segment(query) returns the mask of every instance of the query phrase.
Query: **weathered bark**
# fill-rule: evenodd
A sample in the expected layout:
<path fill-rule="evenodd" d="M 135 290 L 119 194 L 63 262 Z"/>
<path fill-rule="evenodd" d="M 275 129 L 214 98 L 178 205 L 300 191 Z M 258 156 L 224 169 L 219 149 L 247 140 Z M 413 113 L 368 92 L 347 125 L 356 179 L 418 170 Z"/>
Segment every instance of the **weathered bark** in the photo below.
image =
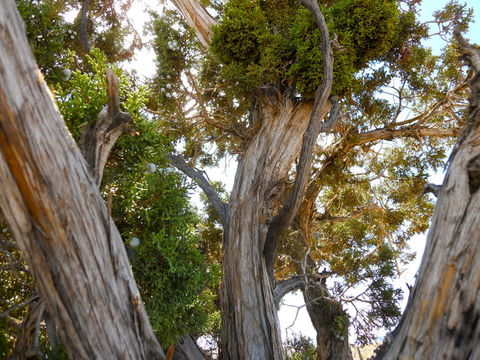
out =
<path fill-rule="evenodd" d="M 130 269 L 125 249 L 115 225 L 110 220 L 108 212 L 83 158 L 56 109 L 47 87 L 34 61 L 28 45 L 23 24 L 15 8 L 14 0 L 3 0 L 0 6 L 0 140 L 0 180 L 4 190 L 0 195 L 0 207 L 34 275 L 40 292 L 46 303 L 47 310 L 61 329 L 62 340 L 74 359 L 110 358 L 137 359 L 163 359 L 164 355 L 149 323 Z"/>
<path fill-rule="evenodd" d="M 322 284 L 310 282 L 303 290 L 304 299 L 309 316 L 317 333 L 317 360 L 346 360 L 353 359 L 348 340 L 348 327 L 346 320 L 348 317 L 341 303 L 331 298 L 326 289 Z"/>
<path fill-rule="evenodd" d="M 190 335 L 186 335 L 178 339 L 175 345 L 174 352 L 173 360 L 204 360 L 204 357 L 201 351 L 195 342 Z"/>
<path fill-rule="evenodd" d="M 393 342 L 385 344 L 377 354 L 377 359 L 480 359 L 480 304 L 478 300 L 480 285 L 480 192 L 478 191 L 480 183 L 480 87 L 480 54 L 478 50 L 470 47 L 458 36 L 465 57 L 474 68 L 475 74 L 471 81 L 470 116 L 451 158 L 449 167 L 443 184 L 438 194 L 438 199 L 418 277 L 411 295 L 404 315 L 394 334 Z"/>
<path fill-rule="evenodd" d="M 111 150 L 118 139 L 130 126 L 134 122 L 128 113 L 121 112 L 119 106 L 119 80 L 111 69 L 106 69 L 108 95 L 109 103 L 100 113 L 96 122 L 90 127 L 85 128 L 79 141 L 79 146 L 82 153 L 98 186 L 100 185 L 103 175 L 104 168 L 109 156 Z"/>
<path fill-rule="evenodd" d="M 224 276 L 222 284 L 222 315 L 223 319 L 222 344 L 222 356 L 226 359 L 282 359 L 283 355 L 279 327 L 270 279 L 264 255 L 264 248 L 269 221 L 273 218 L 282 199 L 278 198 L 286 184 L 287 176 L 293 162 L 298 155 L 302 144 L 302 136 L 307 126 L 311 109 L 309 105 L 297 104 L 274 90 L 264 90 L 257 97 L 258 105 L 257 110 L 263 124 L 240 160 L 231 196 L 228 226 L 225 236 L 223 262 Z"/>
<path fill-rule="evenodd" d="M 313 106 L 296 102 L 273 88 L 259 89 L 254 96 L 251 115 L 259 129 L 247 146 L 239 162 L 226 220 L 224 230 L 223 277 L 221 297 L 222 309 L 222 358 L 227 359 L 283 359 L 283 352 L 273 293 L 273 271 L 279 239 L 295 217 L 304 195 L 313 157 L 313 151 L 319 132 L 327 126 L 322 122 L 330 106 L 328 100 L 332 83 L 332 55 L 328 30 L 322 15 L 315 1 L 306 0 L 302 3 L 312 11 L 322 34 L 322 53 L 324 57 L 324 80 L 318 88 Z M 207 46 L 212 36 L 204 29 L 213 23 L 205 22 L 205 11 L 197 2 L 176 0 L 175 4 L 195 30 L 201 42 Z M 294 184 L 285 198 L 286 182 L 293 163 L 299 156 Z M 188 175 L 188 171 L 178 167 Z"/>
<path fill-rule="evenodd" d="M 210 28 L 217 23 L 215 20 L 202 5 L 199 0 L 171 0 L 174 4 L 182 14 L 187 22 L 192 28 L 194 30 L 197 37 L 200 42 L 204 47 L 208 47 L 213 35 L 213 30 Z"/>

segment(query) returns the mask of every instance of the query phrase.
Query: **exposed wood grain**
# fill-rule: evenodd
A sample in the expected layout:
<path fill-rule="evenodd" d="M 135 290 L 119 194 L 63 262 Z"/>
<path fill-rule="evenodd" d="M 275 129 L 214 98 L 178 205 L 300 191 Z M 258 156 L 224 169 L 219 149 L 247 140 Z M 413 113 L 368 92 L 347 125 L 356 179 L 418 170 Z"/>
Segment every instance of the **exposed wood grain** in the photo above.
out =
<path fill-rule="evenodd" d="M 333 81 L 333 51 L 331 47 L 328 28 L 325 20 L 316 0 L 301 0 L 302 4 L 310 10 L 313 15 L 321 35 L 321 50 L 323 61 L 323 79 L 316 91 L 313 107 L 307 127 L 302 135 L 302 145 L 297 165 L 295 178 L 293 186 L 279 212 L 272 220 L 269 226 L 264 249 L 268 272 L 273 280 L 273 270 L 276 259 L 276 254 L 279 242 L 281 237 L 285 231 L 292 223 L 302 203 L 305 194 L 313 160 L 313 154 L 318 136 L 321 130 L 328 130 L 327 124 L 333 127 L 335 116 L 332 116 L 333 120 L 328 119 L 326 123 L 321 123 L 325 117 Z M 336 112 L 335 105 L 335 101 L 331 114 Z"/>
<path fill-rule="evenodd" d="M 283 359 L 283 353 L 271 279 L 268 273 L 263 251 L 269 222 L 278 211 L 278 207 L 282 201 L 281 194 L 293 162 L 298 156 L 302 143 L 302 136 L 308 124 L 311 112 L 311 105 L 296 103 L 273 89 L 259 89 L 257 95 L 256 117 L 261 119 L 261 125 L 239 162 L 230 202 L 228 228 L 225 237 L 223 261 L 224 275 L 222 286 L 222 304 L 223 328 L 222 339 L 228 340 L 223 343 L 222 355 L 227 359 Z"/>
<path fill-rule="evenodd" d="M 16 10 L 14 0 L 5 0 L 0 3 L 0 179 L 3 190 L 0 194 L 0 206 L 33 273 L 40 292 L 49 312 L 62 330 L 62 340 L 74 359 L 163 359 L 164 356 L 146 316 L 128 261 L 125 249 L 115 225 L 111 222 L 103 200 L 82 156 L 64 124 L 29 49 L 23 24 Z"/>

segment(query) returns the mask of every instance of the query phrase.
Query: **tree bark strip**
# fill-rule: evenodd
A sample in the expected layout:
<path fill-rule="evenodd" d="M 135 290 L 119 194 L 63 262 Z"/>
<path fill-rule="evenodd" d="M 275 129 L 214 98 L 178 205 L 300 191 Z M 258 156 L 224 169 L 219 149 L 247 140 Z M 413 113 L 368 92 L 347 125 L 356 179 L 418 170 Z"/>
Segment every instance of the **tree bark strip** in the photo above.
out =
<path fill-rule="evenodd" d="M 164 355 L 149 323 L 130 269 L 126 252 L 117 229 L 110 219 L 102 198 L 81 154 L 65 126 L 29 49 L 23 24 L 16 10 L 14 0 L 3 0 L 0 6 L 0 133 L 0 180 L 4 190 L 0 195 L 0 206 L 34 275 L 48 311 L 62 330 L 62 339 L 74 359 L 112 358 L 131 359 L 163 359 Z"/>

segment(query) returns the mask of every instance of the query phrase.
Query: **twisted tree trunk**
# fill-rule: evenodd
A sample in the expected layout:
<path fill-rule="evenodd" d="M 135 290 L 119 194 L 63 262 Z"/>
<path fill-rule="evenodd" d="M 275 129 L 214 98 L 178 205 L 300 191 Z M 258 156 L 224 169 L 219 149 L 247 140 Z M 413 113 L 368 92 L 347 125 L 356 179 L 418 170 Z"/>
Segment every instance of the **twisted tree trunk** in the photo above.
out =
<path fill-rule="evenodd" d="M 291 165 L 299 153 L 302 143 L 302 136 L 307 126 L 311 110 L 310 106 L 295 104 L 292 100 L 284 98 L 280 93 L 264 91 L 258 96 L 259 105 L 257 117 L 261 118 L 262 126 L 240 160 L 231 197 L 228 222 L 225 239 L 223 262 L 224 274 L 222 286 L 222 317 L 223 321 L 222 344 L 222 354 L 225 359 L 282 359 L 283 355 L 280 333 L 272 289 L 272 281 L 267 270 L 267 262 L 264 251 L 269 222 L 275 214 L 281 201 L 278 197 L 283 192 Z"/>
<path fill-rule="evenodd" d="M 314 104 L 293 101 L 289 94 L 282 94 L 274 86 L 258 89 L 253 96 L 252 111 L 253 129 L 258 128 L 252 140 L 247 144 L 239 162 L 229 206 L 222 206 L 201 174 L 180 165 L 179 169 L 196 179 L 214 206 L 222 220 L 224 229 L 223 275 L 221 298 L 222 314 L 222 358 L 227 359 L 284 359 L 283 351 L 273 292 L 273 272 L 278 244 L 282 235 L 291 224 L 301 204 L 307 185 L 313 158 L 313 150 L 320 131 L 327 130 L 332 124 L 322 122 L 330 106 L 328 101 L 333 80 L 333 59 L 327 25 L 316 1 L 303 0 L 302 4 L 312 12 L 321 33 L 322 41 L 321 49 L 324 61 L 323 80 L 316 92 Z M 175 3 L 204 45 L 208 45 L 212 35 L 211 31 L 204 31 L 205 26 L 209 27 L 213 22 L 205 22 L 206 12 L 197 0 L 176 0 Z M 292 186 L 286 192 L 289 173 L 293 164 L 298 157 L 295 178 Z M 179 162 L 174 158 L 174 164 Z"/>
<path fill-rule="evenodd" d="M 53 102 L 52 97 L 34 61 L 26 39 L 24 26 L 12 0 L 3 0 L 0 6 L 0 181 L 3 190 L 0 194 L 0 206 L 34 275 L 39 289 L 48 311 L 62 330 L 62 340 L 74 359 L 112 358 L 133 359 L 163 359 L 164 355 L 149 323 L 130 269 L 126 252 L 117 229 L 111 221 L 102 198 L 81 154 L 65 126 Z"/>

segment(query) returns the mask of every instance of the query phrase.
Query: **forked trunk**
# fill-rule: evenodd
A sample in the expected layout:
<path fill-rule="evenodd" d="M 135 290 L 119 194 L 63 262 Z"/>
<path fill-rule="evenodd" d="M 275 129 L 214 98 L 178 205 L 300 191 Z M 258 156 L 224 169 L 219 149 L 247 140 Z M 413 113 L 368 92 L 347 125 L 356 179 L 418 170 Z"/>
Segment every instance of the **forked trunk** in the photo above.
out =
<path fill-rule="evenodd" d="M 311 106 L 297 104 L 273 90 L 269 93 L 265 90 L 258 97 L 256 116 L 261 123 L 259 131 L 248 146 L 239 163 L 231 198 L 228 225 L 225 239 L 223 261 L 224 277 L 222 285 L 222 313 L 223 319 L 222 354 L 224 359 L 283 359 L 283 353 L 280 332 L 272 290 L 272 280 L 267 272 L 266 261 L 263 251 L 269 222 L 278 210 L 279 196 L 286 185 L 288 173 L 301 148 L 302 138 L 310 116 Z"/>

